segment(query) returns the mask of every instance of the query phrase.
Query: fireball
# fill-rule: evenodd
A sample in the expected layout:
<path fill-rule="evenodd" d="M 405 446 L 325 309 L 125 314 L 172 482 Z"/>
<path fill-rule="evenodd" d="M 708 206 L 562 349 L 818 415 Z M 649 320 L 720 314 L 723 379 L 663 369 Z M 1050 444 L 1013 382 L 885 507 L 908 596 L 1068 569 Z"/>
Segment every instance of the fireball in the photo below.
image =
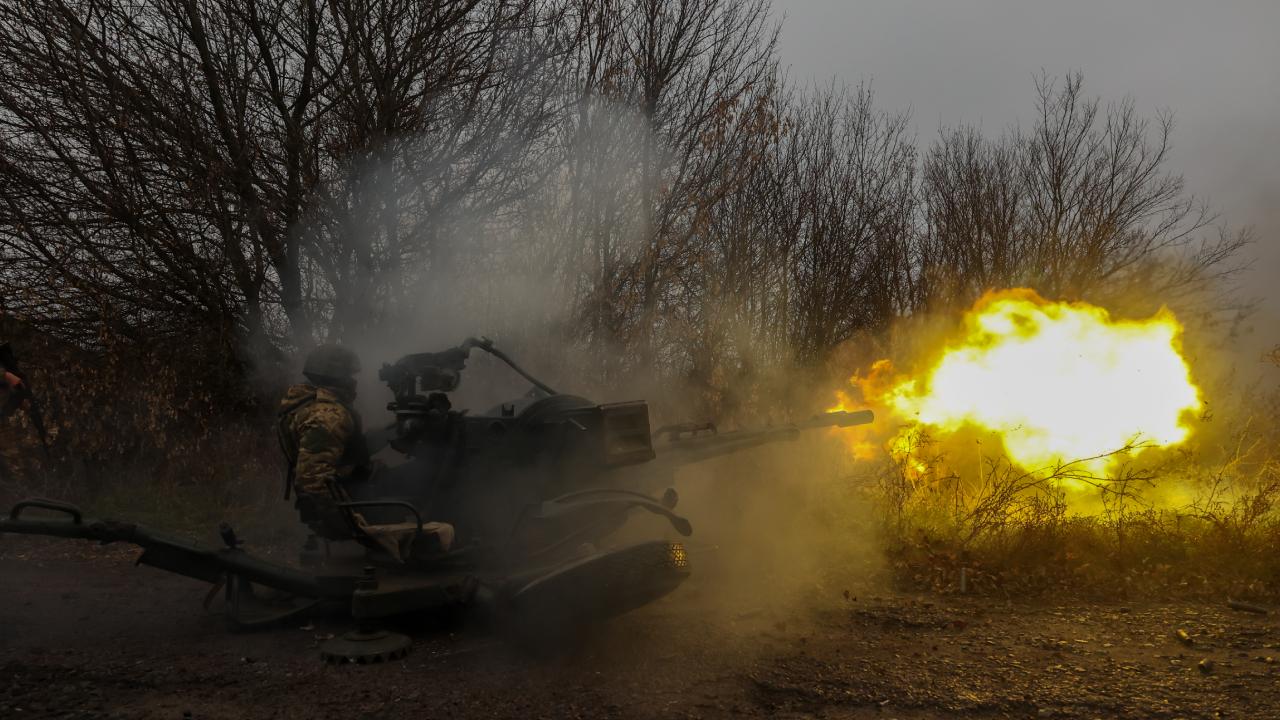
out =
<path fill-rule="evenodd" d="M 912 375 L 885 378 L 892 368 L 880 363 L 859 383 L 867 401 L 883 406 L 904 421 L 919 423 L 939 437 L 970 427 L 999 436 L 1009 460 L 1028 471 L 1051 470 L 1068 464 L 1073 471 L 1102 476 L 1113 460 L 1145 448 L 1174 446 L 1184 441 L 1204 403 L 1180 348 L 1181 325 L 1167 308 L 1143 320 L 1115 319 L 1105 309 L 1084 303 L 1048 302 L 1030 290 L 1010 290 L 987 294 L 965 317 L 959 332 Z"/>

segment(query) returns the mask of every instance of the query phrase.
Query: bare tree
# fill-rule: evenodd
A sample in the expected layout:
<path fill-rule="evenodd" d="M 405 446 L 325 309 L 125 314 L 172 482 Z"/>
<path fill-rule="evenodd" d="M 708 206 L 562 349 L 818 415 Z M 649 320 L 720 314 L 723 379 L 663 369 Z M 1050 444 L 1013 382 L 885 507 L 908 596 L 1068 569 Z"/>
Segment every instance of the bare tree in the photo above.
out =
<path fill-rule="evenodd" d="M 12 311 L 47 320 L 61 330 L 91 338 L 104 316 L 117 318 L 120 333 L 211 331 L 231 347 L 243 336 L 302 347 L 313 340 L 317 318 L 344 332 L 378 305 L 390 267 L 421 258 L 429 234 L 417 226 L 447 206 L 484 214 L 513 193 L 528 169 L 521 155 L 547 125 L 549 89 L 537 93 L 511 79 L 536 73 L 550 55 L 551 6 L 527 0 L 471 0 L 426 4 L 393 0 L 221 0 L 211 3 L 165 0 L 138 3 L 57 1 L 19 4 L 0 17 L 0 177 L 1 247 L 12 271 L 3 276 Z"/>
<path fill-rule="evenodd" d="M 419 310 L 423 301 L 438 308 L 448 299 L 430 292 L 432 279 L 461 273 L 468 252 L 484 257 L 486 250 L 478 247 L 483 227 L 509 212 L 552 171 L 555 147 L 544 139 L 561 115 L 565 94 L 558 55 L 575 42 L 575 31 L 564 9 L 527 1 L 469 2 L 431 5 L 414 2 L 354 3 L 333 20 L 349 50 L 332 92 L 334 124 L 329 151 L 340 169 L 320 187 L 313 230 L 319 236 L 312 262 L 333 296 L 333 333 L 352 334 Z"/>
<path fill-rule="evenodd" d="M 299 349 L 326 335 L 354 340 L 425 317 L 470 316 L 519 305 L 519 318 L 557 321 L 558 337 L 608 351 L 601 381 L 636 375 L 691 381 L 714 398 L 730 385 L 747 385 L 756 365 L 818 362 L 847 339 L 935 305 L 964 305 L 986 288 L 1028 284 L 1052 295 L 1080 296 L 1140 287 L 1171 297 L 1223 272 L 1247 235 L 1227 233 L 1167 169 L 1171 119 L 1144 120 L 1129 101 L 1105 108 L 1084 96 L 1080 76 L 1038 83 L 1038 116 L 1032 128 L 989 141 L 972 129 L 947 130 L 920 162 L 904 116 L 877 111 L 869 89 L 789 92 L 775 65 L 777 32 L 766 0 L 188 0 L 21 0 L 0 10 L 0 282 L 7 311 L 82 345 L 138 346 L 194 337 L 193 351 L 237 362 Z"/>
<path fill-rule="evenodd" d="M 330 79 L 319 65 L 319 4 L 194 3 L 162 1 L 140 4 L 59 2 L 21 3 L 15 14 L 4 16 L 0 56 L 6 69 L 1 91 L 3 202 L 9 231 L 0 240 L 11 257 L 47 273 L 36 287 L 48 288 L 61 299 L 58 321 L 77 323 L 90 331 L 106 304 L 117 308 L 126 325 L 156 329 L 155 321 L 194 315 L 197 326 L 262 335 L 271 319 L 267 305 L 277 303 L 298 337 L 310 331 L 299 264 L 301 240 L 293 227 L 303 211 L 306 178 L 317 173 L 306 134 L 317 118 L 317 93 Z"/>
<path fill-rule="evenodd" d="M 1027 282 L 1029 239 L 1021 232 L 1020 215 L 1024 195 L 1020 179 L 1019 149 L 1009 137 L 990 142 L 971 127 L 947 131 L 926 155 L 922 165 L 923 229 L 916 247 L 918 277 L 912 299 L 914 304 L 940 303 L 946 306 L 962 306 L 987 288 L 1018 286 Z"/>
<path fill-rule="evenodd" d="M 1137 290 L 1170 299 L 1232 272 L 1230 260 L 1250 238 L 1247 232 L 1229 233 L 1208 207 L 1186 193 L 1182 177 L 1167 171 L 1173 117 L 1162 112 L 1153 121 L 1139 116 L 1131 99 L 1105 107 L 1084 95 L 1082 76 L 1074 73 L 1060 82 L 1040 77 L 1035 125 L 992 143 L 971 129 L 946 131 L 927 156 L 922 189 L 926 223 L 916 259 L 921 276 L 919 304 L 965 302 L 986 288 L 1027 284 L 1051 296 L 1075 297 Z"/>
<path fill-rule="evenodd" d="M 741 149 L 757 137 L 760 117 L 773 84 L 776 31 L 770 24 L 764 0 L 630 0 L 594 4 L 589 15 L 590 37 L 581 45 L 575 66 L 580 97 L 565 137 L 570 160 L 566 182 L 570 213 L 583 236 L 576 268 L 583 273 L 569 280 L 578 288 L 584 333 L 599 345 L 633 347 L 640 367 L 673 362 L 672 343 L 678 334 L 664 332 L 664 322 L 684 300 L 679 278 L 699 255 L 706 214 L 748 174 L 752 156 Z"/>
<path fill-rule="evenodd" d="M 875 111 L 869 89 L 861 88 L 854 94 L 836 91 L 816 95 L 798 109 L 794 139 L 802 215 L 799 224 L 792 284 L 790 346 L 800 359 L 815 360 L 859 330 L 882 329 L 905 308 L 902 283 L 908 269 L 907 245 L 913 231 L 916 150 L 906 133 L 907 116 Z"/>

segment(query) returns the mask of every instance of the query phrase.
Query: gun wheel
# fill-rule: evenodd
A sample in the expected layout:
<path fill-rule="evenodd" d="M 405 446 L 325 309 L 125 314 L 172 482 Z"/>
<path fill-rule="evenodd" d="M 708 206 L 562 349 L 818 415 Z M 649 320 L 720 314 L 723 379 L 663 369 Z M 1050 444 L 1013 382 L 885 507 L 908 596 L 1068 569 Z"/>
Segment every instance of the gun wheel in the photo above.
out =
<path fill-rule="evenodd" d="M 321 645 L 320 652 L 323 661 L 332 664 L 369 664 L 381 662 L 387 662 L 405 657 L 409 652 L 412 642 L 410 638 L 401 634 L 382 631 L 365 632 L 361 631 L 353 631 L 331 639 Z"/>

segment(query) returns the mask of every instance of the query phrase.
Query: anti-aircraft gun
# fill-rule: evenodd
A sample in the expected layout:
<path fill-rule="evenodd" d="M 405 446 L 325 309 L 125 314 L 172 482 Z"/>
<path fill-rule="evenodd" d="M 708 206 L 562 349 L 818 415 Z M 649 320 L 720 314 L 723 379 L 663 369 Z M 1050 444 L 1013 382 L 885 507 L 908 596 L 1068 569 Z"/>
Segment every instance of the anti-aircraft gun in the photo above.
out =
<path fill-rule="evenodd" d="M 677 536 L 620 545 L 613 537 L 637 508 L 664 518 L 675 536 L 691 535 L 692 523 L 677 513 L 678 493 L 668 485 L 675 467 L 794 438 L 806 429 L 869 424 L 870 411 L 825 413 L 795 424 L 722 433 L 712 424 L 680 424 L 652 430 L 644 401 L 598 404 L 578 396 L 559 393 L 524 370 L 485 338 L 472 338 L 444 352 L 411 354 L 381 368 L 379 378 L 391 389 L 394 430 L 389 442 L 406 460 L 353 487 L 347 509 L 373 524 L 406 522 L 421 535 L 425 520 L 449 523 L 456 533 L 449 550 L 419 557 L 389 558 L 374 541 L 327 543 L 311 537 L 296 568 L 251 555 L 227 523 L 220 528 L 224 547 L 212 550 L 128 523 L 89 520 L 74 506 L 41 499 L 20 502 L 0 524 L 0 531 L 138 544 L 145 549 L 138 562 L 225 586 L 228 617 L 238 626 L 264 625 L 330 605 L 346 609 L 362 628 L 332 641 L 321 650 L 327 659 L 365 661 L 397 656 L 408 648 L 408 639 L 371 628 L 384 617 L 456 606 L 488 608 L 506 627 L 551 633 L 634 609 L 672 591 L 689 575 L 688 557 Z M 534 386 L 530 393 L 480 414 L 454 409 L 448 394 L 458 388 L 470 353 L 478 349 L 496 357 Z M 61 514 L 57 519 L 30 515 L 39 508 Z"/>
<path fill-rule="evenodd" d="M 672 425 L 651 432 L 647 403 L 642 401 L 598 404 L 578 396 L 559 393 L 524 370 L 484 338 L 472 338 L 455 348 L 439 353 L 409 355 L 382 368 L 378 376 L 391 388 L 396 399 L 387 406 L 397 419 L 391 445 L 409 458 L 409 463 L 355 491 L 365 498 L 396 498 L 419 507 L 436 519 L 454 524 L 460 537 L 483 545 L 531 520 L 528 508 L 541 504 L 558 517 L 571 515 L 570 509 L 594 516 L 596 523 L 638 507 L 669 517 L 676 529 L 688 534 L 688 522 L 672 514 L 678 497 L 673 489 L 651 496 L 647 492 L 661 491 L 673 468 L 774 442 L 795 439 L 804 429 L 865 424 L 872 420 L 870 411 L 826 413 L 802 422 L 775 427 L 720 433 L 712 423 Z M 457 389 L 468 355 L 474 348 L 492 354 L 534 385 L 530 394 L 478 415 L 453 410 L 445 393 Z M 575 539 L 597 542 L 602 533 L 577 528 Z M 517 542 L 510 549 L 517 554 L 528 552 L 527 544 Z"/>

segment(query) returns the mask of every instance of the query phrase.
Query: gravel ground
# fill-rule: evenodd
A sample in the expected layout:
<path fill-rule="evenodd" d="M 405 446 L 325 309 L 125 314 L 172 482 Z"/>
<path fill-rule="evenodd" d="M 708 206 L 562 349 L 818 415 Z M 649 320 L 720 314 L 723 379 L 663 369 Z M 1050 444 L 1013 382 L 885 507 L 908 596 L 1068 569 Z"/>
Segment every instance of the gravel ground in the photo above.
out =
<path fill-rule="evenodd" d="M 536 658 L 513 651 L 480 626 L 402 626 L 414 639 L 413 652 L 401 661 L 373 666 L 326 666 L 317 657 L 318 639 L 344 628 L 332 622 L 249 633 L 229 633 L 222 619 L 199 608 L 207 585 L 131 564 L 136 551 L 4 539 L 0 556 L 0 718 L 208 718 L 707 717 L 932 718 L 1280 718 L 1280 619 L 1204 603 L 1123 604 L 1023 602 L 966 597 L 909 597 L 858 589 L 809 592 L 806 602 L 764 602 L 747 590 L 726 597 L 704 572 L 668 598 L 602 627 L 572 653 Z"/>

